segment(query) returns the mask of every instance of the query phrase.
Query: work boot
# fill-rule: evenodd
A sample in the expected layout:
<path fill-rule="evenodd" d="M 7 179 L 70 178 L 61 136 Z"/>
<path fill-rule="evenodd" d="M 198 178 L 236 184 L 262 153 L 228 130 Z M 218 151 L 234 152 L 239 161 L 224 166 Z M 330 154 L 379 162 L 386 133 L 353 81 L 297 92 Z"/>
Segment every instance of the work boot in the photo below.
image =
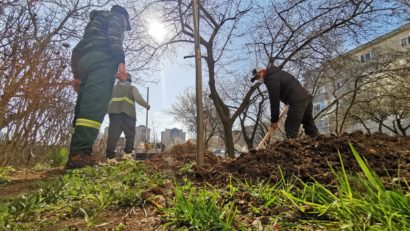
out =
<path fill-rule="evenodd" d="M 122 156 L 121 160 L 134 160 L 133 155 L 133 153 L 126 153 Z"/>
<path fill-rule="evenodd" d="M 95 165 L 93 161 L 92 160 L 90 153 L 79 152 L 81 153 L 71 154 L 70 154 L 69 158 L 66 164 L 65 169 L 72 169 L 81 168 L 89 166 L 93 166 Z"/>
<path fill-rule="evenodd" d="M 106 162 L 106 164 L 110 165 L 114 165 L 118 163 L 118 160 L 117 162 L 116 157 L 112 158 L 107 157 Z"/>
<path fill-rule="evenodd" d="M 105 165 L 113 165 L 117 163 L 116 154 L 116 152 L 106 150 L 105 156 L 105 158 L 106 156 L 105 161 L 104 161 L 100 164 Z"/>

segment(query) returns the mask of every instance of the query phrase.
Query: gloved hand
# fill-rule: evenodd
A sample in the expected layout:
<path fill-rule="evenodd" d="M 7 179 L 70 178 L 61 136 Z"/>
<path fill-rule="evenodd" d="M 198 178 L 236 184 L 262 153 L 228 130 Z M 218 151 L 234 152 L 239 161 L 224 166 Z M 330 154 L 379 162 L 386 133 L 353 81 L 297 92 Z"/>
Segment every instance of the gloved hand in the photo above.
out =
<path fill-rule="evenodd" d="M 77 93 L 79 92 L 80 88 L 81 80 L 79 79 L 73 79 L 71 82 L 72 88 L 73 86 L 73 90 Z"/>
<path fill-rule="evenodd" d="M 278 123 L 272 123 L 271 126 L 272 129 L 275 130 L 278 128 Z"/>
<path fill-rule="evenodd" d="M 147 108 L 147 110 L 150 110 L 150 105 L 148 105 Z"/>

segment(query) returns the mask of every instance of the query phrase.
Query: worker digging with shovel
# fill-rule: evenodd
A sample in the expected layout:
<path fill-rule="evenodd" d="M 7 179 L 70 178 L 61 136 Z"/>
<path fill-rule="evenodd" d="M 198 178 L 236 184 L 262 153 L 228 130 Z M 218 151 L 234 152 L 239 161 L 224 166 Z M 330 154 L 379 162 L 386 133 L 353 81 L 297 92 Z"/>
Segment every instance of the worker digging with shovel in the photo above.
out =
<path fill-rule="evenodd" d="M 280 100 L 288 106 L 287 117 L 285 123 L 285 130 L 287 138 L 294 138 L 298 137 L 300 124 L 303 124 L 305 134 L 311 137 L 315 137 L 319 135 L 318 130 L 314 122 L 313 115 L 313 106 L 312 102 L 313 98 L 294 76 L 287 72 L 273 65 L 272 65 L 266 69 L 258 69 L 253 70 L 251 81 L 252 83 L 256 80 L 262 82 L 266 85 L 268 91 L 271 111 L 271 127 L 270 131 L 273 131 L 278 128 L 280 105 Z"/>

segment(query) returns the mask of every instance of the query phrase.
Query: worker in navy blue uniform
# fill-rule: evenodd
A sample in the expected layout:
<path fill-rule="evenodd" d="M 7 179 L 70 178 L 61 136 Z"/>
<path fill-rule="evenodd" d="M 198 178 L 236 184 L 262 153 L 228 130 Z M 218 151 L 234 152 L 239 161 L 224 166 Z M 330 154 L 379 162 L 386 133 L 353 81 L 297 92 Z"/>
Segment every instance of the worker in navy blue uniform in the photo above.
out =
<path fill-rule="evenodd" d="M 278 128 L 278 124 L 280 108 L 280 100 L 288 106 L 288 110 L 285 125 L 286 136 L 289 138 L 294 138 L 298 137 L 300 124 L 303 124 L 305 134 L 311 137 L 315 137 L 319 135 L 318 130 L 314 122 L 313 115 L 313 106 L 312 102 L 313 98 L 309 93 L 293 75 L 275 66 L 272 66 L 267 69 L 254 70 L 253 75 L 252 82 L 256 80 L 263 81 L 267 88 L 269 96 L 271 113 L 271 127 L 274 129 Z"/>

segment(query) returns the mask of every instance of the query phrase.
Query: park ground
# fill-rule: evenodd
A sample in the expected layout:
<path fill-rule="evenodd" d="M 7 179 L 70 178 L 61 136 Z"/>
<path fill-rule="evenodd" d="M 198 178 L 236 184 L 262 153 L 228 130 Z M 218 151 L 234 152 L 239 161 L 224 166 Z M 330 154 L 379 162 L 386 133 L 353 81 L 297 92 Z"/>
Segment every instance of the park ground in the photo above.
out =
<path fill-rule="evenodd" d="M 54 167 L 44 164 L 31 168 L 4 167 L 0 169 L 0 230 L 261 230 L 410 230 L 410 137 L 391 137 L 381 134 L 368 135 L 358 132 L 339 136 L 321 136 L 313 139 L 303 138 L 274 142 L 265 149 L 254 153 L 244 153 L 237 159 L 222 158 L 206 153 L 204 170 L 199 173 L 195 171 L 195 146 L 189 143 L 178 145 L 168 152 L 154 155 L 144 161 L 123 161 L 116 165 L 106 165 L 69 171 L 64 171 L 62 167 Z"/>

